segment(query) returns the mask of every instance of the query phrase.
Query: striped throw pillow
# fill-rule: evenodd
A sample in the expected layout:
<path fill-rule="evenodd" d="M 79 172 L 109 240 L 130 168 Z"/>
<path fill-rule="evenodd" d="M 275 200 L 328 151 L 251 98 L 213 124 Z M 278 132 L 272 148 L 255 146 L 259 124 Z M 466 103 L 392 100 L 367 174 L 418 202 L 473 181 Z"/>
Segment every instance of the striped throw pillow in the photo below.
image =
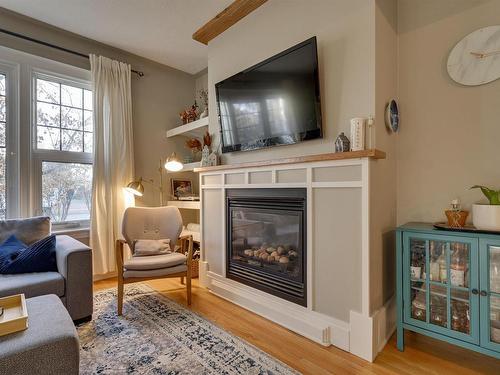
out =
<path fill-rule="evenodd" d="M 56 236 L 54 235 L 50 235 L 19 251 L 16 257 L 9 262 L 4 262 L 0 267 L 0 274 L 15 274 L 37 272 L 44 272 L 57 271 L 57 267 L 55 254 Z"/>

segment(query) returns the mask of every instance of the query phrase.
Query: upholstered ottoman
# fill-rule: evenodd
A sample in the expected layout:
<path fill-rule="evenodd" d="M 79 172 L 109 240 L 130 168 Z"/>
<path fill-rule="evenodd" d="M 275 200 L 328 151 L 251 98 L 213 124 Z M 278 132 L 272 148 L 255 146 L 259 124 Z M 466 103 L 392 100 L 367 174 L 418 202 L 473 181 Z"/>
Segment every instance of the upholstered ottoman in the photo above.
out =
<path fill-rule="evenodd" d="M 45 296 L 34 297 L 26 300 L 28 313 L 28 329 L 15 333 L 0 337 L 0 374 L 18 375 L 33 374 L 79 374 L 79 342 L 76 330 L 72 320 L 60 299 L 54 295 L 43 295 Z"/>

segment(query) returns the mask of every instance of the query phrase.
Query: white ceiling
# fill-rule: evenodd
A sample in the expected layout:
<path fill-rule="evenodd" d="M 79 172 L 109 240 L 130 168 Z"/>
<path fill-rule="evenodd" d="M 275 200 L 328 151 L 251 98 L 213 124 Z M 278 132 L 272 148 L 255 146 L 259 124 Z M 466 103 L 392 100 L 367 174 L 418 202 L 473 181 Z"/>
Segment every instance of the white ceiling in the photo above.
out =
<path fill-rule="evenodd" d="M 39 0 L 0 0 L 0 6 L 19 13 L 86 37 L 133 53 L 192 74 L 196 73 L 207 67 L 207 46 L 192 40 L 192 34 L 200 27 L 229 5 L 233 0 Z"/>

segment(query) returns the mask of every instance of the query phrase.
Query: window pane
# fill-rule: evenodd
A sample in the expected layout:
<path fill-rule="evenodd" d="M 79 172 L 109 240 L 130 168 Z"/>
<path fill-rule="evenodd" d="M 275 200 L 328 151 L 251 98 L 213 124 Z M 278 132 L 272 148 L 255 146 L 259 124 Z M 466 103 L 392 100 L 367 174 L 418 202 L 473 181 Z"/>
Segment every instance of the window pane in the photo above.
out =
<path fill-rule="evenodd" d="M 65 85 L 61 85 L 61 104 L 69 106 L 74 107 L 82 108 L 83 104 L 82 102 L 83 98 L 83 90 L 80 88 Z"/>
<path fill-rule="evenodd" d="M 93 133 L 84 132 L 84 152 L 91 153 L 93 152 Z"/>
<path fill-rule="evenodd" d="M 6 104 L 5 97 L 1 96 L 0 97 L 0 121 L 6 121 Z"/>
<path fill-rule="evenodd" d="M 37 148 L 41 149 L 56 150 L 60 150 L 60 130 L 56 128 L 50 128 L 42 126 L 37 126 Z"/>
<path fill-rule="evenodd" d="M 37 102 L 37 124 L 42 125 L 58 127 L 60 126 L 60 108 L 58 105 L 54 105 L 45 103 Z"/>
<path fill-rule="evenodd" d="M 6 219 L 6 203 L 7 199 L 6 192 L 6 148 L 0 148 L 0 219 Z"/>
<path fill-rule="evenodd" d="M 36 82 L 37 90 L 37 100 L 39 100 L 56 104 L 60 103 L 60 99 L 59 84 L 57 83 L 44 80 L 38 78 Z"/>
<path fill-rule="evenodd" d="M 61 127 L 65 128 L 82 130 L 82 109 L 77 109 L 61 106 Z"/>
<path fill-rule="evenodd" d="M 64 151 L 83 152 L 83 132 L 78 131 L 66 130 L 62 129 L 62 150 Z"/>
<path fill-rule="evenodd" d="M 6 123 L 4 122 L 0 122 L 0 147 L 6 147 Z"/>
<path fill-rule="evenodd" d="M 1 75 L 0 73 L 0 95 L 6 95 L 5 88 L 5 75 Z"/>
<path fill-rule="evenodd" d="M 93 130 L 93 112 L 89 111 L 85 110 L 87 111 L 84 111 L 84 130 L 87 131 L 92 132 Z"/>
<path fill-rule="evenodd" d="M 5 88 L 6 84 L 6 77 L 4 74 L 0 74 L 0 219 L 4 220 L 7 216 L 6 210 L 7 208 L 7 189 L 6 185 L 7 179 L 6 175 L 7 173 L 6 138 L 6 129 L 7 125 L 5 121 L 7 117 L 6 112 L 6 97 L 5 99 L 6 92 Z"/>
<path fill-rule="evenodd" d="M 84 90 L 84 108 L 87 110 L 92 110 L 93 108 L 93 95 L 92 91 L 88 90 Z"/>
<path fill-rule="evenodd" d="M 42 162 L 42 208 L 44 215 L 49 216 L 54 223 L 81 220 L 90 220 L 90 215 L 92 177 L 92 165 L 87 164 L 73 163 L 47 162 Z"/>

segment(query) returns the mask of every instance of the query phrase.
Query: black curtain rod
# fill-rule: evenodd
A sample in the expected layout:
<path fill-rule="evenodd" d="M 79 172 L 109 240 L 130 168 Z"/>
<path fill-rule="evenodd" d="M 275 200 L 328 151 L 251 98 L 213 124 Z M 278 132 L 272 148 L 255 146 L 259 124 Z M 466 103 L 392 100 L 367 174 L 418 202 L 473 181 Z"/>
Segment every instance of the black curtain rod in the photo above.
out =
<path fill-rule="evenodd" d="M 14 32 L 1 28 L 0 27 L 0 32 L 6 34 L 19 38 L 35 43 L 49 47 L 55 49 L 71 54 L 88 59 L 90 57 L 82 53 L 65 48 L 40 40 L 27 36 Z M 131 69 L 132 72 L 136 74 L 140 77 L 144 76 L 144 72 Z"/>

